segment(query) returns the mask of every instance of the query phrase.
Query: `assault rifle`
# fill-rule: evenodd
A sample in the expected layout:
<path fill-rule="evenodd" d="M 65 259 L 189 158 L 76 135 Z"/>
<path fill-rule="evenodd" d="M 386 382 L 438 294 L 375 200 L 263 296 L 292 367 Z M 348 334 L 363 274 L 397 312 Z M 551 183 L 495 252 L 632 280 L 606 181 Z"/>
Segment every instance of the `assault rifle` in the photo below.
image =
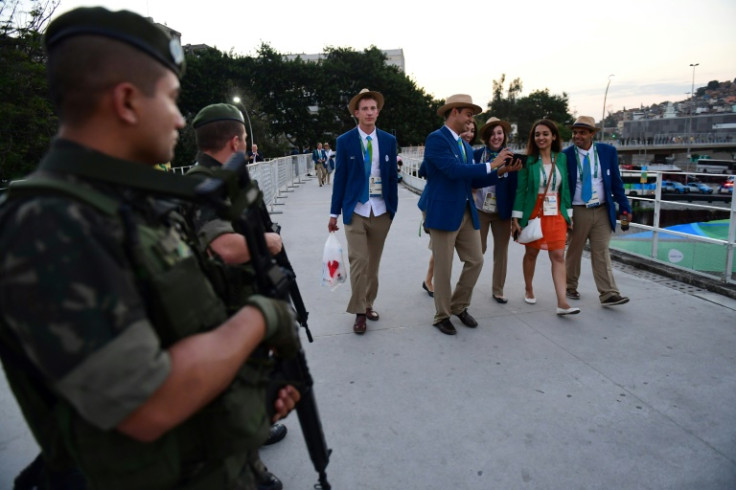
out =
<path fill-rule="evenodd" d="M 308 315 L 297 284 L 295 274 L 284 249 L 275 256 L 270 255 L 264 236 L 265 232 L 280 232 L 280 227 L 273 222 L 263 200 L 261 191 L 250 177 L 247 167 L 247 161 L 243 153 L 235 153 L 218 173 L 223 178 L 208 178 L 196 187 L 196 193 L 213 206 L 220 217 L 233 223 L 234 230 L 245 237 L 251 256 L 251 265 L 255 271 L 259 293 L 269 297 L 284 300 L 291 303 L 295 310 L 298 324 L 305 329 L 309 342 L 313 341 L 307 322 Z M 327 446 L 313 391 L 313 381 L 308 368 L 304 351 L 300 346 L 296 359 L 277 359 L 277 372 L 282 373 L 285 379 L 296 384 L 302 396 L 296 407 L 300 424 L 313 465 L 319 476 L 319 488 L 326 490 L 331 488 L 326 476 L 326 469 L 331 451 Z"/>

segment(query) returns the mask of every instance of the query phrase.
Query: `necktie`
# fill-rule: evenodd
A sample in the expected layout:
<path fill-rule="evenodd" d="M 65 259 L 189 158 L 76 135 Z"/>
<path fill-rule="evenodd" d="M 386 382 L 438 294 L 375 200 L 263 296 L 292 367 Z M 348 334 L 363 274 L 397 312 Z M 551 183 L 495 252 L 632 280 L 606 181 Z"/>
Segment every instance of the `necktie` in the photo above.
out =
<path fill-rule="evenodd" d="M 367 202 L 369 198 L 369 186 L 370 176 L 372 164 L 372 140 L 371 136 L 367 136 L 366 141 L 367 141 L 366 148 L 364 154 L 364 168 L 366 179 L 366 184 L 359 202 L 363 203 Z"/>
<path fill-rule="evenodd" d="M 581 196 L 582 200 L 586 203 L 592 198 L 592 183 L 590 163 L 589 155 L 586 154 L 583 161 L 583 175 Z"/>
<path fill-rule="evenodd" d="M 464 162 L 467 163 L 467 158 L 463 142 L 462 138 L 458 137 L 457 143 L 458 143 L 459 148 L 460 148 L 463 159 Z"/>

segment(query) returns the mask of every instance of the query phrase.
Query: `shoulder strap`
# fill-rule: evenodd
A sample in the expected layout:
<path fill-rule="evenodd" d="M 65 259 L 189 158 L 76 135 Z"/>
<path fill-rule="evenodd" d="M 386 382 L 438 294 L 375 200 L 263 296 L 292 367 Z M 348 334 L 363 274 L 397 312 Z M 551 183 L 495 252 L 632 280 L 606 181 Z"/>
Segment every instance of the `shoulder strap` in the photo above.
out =
<path fill-rule="evenodd" d="M 24 180 L 12 182 L 9 188 L 8 193 L 9 198 L 38 195 L 39 192 L 46 193 L 60 193 L 79 200 L 94 207 L 100 211 L 108 215 L 113 215 L 117 214 L 120 203 L 116 200 L 94 190 L 69 183 L 61 180 L 41 177 L 32 177 Z"/>
<path fill-rule="evenodd" d="M 199 175 L 210 177 L 214 177 L 215 173 L 211 168 L 205 166 L 200 164 L 201 165 L 196 165 L 190 168 L 185 174 L 186 176 Z"/>

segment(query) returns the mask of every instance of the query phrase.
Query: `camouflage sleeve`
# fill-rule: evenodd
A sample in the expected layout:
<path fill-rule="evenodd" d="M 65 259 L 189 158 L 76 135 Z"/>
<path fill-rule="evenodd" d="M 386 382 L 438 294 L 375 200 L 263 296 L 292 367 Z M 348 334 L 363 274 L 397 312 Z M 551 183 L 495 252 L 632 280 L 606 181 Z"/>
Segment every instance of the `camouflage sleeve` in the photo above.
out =
<path fill-rule="evenodd" d="M 161 349 L 158 339 L 150 325 L 124 250 L 121 245 L 123 234 L 117 220 L 100 215 L 85 205 L 62 198 L 49 197 L 22 203 L 5 224 L 13 233 L 4 233 L 0 241 L 0 310 L 4 323 L 14 330 L 28 356 L 48 380 L 51 387 L 72 404 L 84 418 L 103 429 L 114 427 L 148 398 L 166 378 L 170 370 L 170 358 Z"/>
<path fill-rule="evenodd" d="M 202 205 L 197 208 L 194 214 L 194 227 L 201 244 L 206 248 L 215 239 L 219 236 L 228 233 L 233 233 L 234 231 L 231 223 L 225 220 L 220 219 L 212 207 L 206 205 Z"/>

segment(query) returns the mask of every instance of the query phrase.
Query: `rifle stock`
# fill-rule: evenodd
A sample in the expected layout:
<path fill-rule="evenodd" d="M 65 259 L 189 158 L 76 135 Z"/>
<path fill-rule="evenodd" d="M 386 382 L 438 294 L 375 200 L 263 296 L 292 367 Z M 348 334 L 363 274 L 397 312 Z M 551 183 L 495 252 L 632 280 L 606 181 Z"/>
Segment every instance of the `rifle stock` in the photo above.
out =
<path fill-rule="evenodd" d="M 296 276 L 284 249 L 274 257 L 269 252 L 264 236 L 267 231 L 280 232 L 280 227 L 273 223 L 263 201 L 261 193 L 249 175 L 244 154 L 236 152 L 222 168 L 223 179 L 209 178 L 197 186 L 196 192 L 215 208 L 219 216 L 232 222 L 234 230 L 245 237 L 251 256 L 251 264 L 255 270 L 259 292 L 266 296 L 290 302 L 294 307 L 298 324 L 306 330 L 309 342 L 313 341 L 307 322 L 308 315 L 296 281 Z M 310 458 L 319 476 L 319 488 L 326 490 L 331 488 L 325 475 L 331 451 L 327 446 L 313 391 L 313 382 L 301 344 L 295 359 L 277 359 L 277 369 L 288 380 L 298 385 L 301 397 L 296 406 L 298 417 Z"/>

